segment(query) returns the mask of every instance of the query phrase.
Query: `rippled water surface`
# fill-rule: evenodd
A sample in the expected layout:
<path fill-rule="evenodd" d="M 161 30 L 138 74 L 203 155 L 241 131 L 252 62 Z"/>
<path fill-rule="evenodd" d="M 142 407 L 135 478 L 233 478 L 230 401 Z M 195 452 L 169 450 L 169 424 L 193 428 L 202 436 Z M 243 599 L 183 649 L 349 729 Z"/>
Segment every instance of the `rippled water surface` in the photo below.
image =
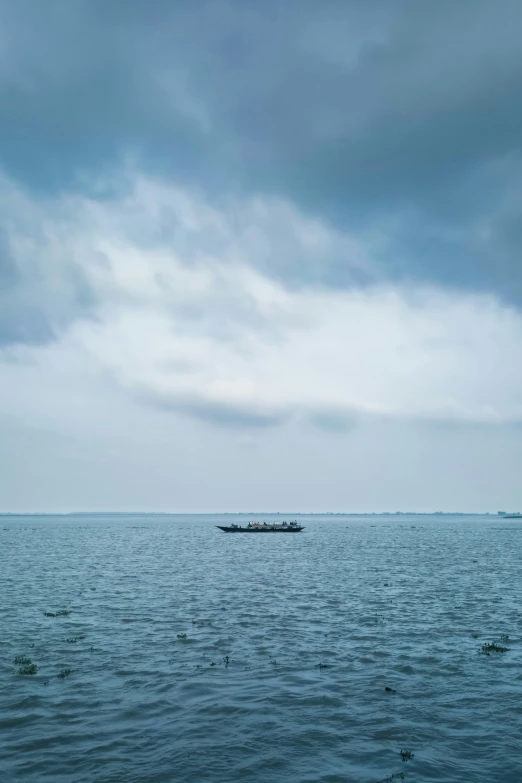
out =
<path fill-rule="evenodd" d="M 28 783 L 110 783 L 293 783 L 375 783 L 401 772 L 406 782 L 520 783 L 522 779 L 522 645 L 521 521 L 490 518 L 385 517 L 365 518 L 304 518 L 305 532 L 293 535 L 226 535 L 214 527 L 219 517 L 83 517 L 0 518 L 0 583 L 2 602 L 0 645 L 0 780 Z M 13 660 L 23 654 L 39 667 L 35 676 L 21 676 Z M 487 655 L 478 653 L 483 643 L 495 641 L 509 651 Z M 67 616 L 47 617 L 43 613 L 70 610 Z M 413 752 L 413 759 L 402 761 L 400 749 Z"/>

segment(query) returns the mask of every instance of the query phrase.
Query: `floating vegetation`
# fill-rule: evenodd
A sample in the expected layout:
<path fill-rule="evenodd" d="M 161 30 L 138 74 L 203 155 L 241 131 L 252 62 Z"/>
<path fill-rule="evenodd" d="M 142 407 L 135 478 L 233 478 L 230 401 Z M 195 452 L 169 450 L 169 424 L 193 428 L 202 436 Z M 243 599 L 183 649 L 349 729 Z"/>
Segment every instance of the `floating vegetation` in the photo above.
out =
<path fill-rule="evenodd" d="M 316 663 L 316 668 L 320 669 L 324 669 L 329 668 L 331 667 L 327 664 L 322 663 L 318 663 L 317 665 Z"/>
<path fill-rule="evenodd" d="M 68 668 L 67 668 L 63 670 L 56 676 L 60 679 L 66 679 L 72 672 L 72 670 Z"/>
<path fill-rule="evenodd" d="M 388 686 L 386 686 L 385 689 L 385 691 L 392 694 L 396 694 L 396 690 Z"/>
<path fill-rule="evenodd" d="M 216 663 L 215 662 L 211 662 L 210 665 L 210 667 L 216 666 Z"/>
<path fill-rule="evenodd" d="M 31 659 L 23 655 L 19 655 L 14 658 L 14 664 L 19 665 L 27 665 L 32 663 Z"/>
<path fill-rule="evenodd" d="M 70 610 L 60 610 L 56 613 L 52 612 L 44 612 L 44 616 L 49 617 L 54 617 L 67 616 L 71 614 Z"/>
<path fill-rule="evenodd" d="M 412 751 L 405 749 L 401 749 L 400 752 L 401 757 L 403 761 L 411 760 L 414 758 L 414 754 Z"/>
<path fill-rule="evenodd" d="M 509 636 L 504 634 L 505 635 L 501 635 L 500 638 L 501 641 L 507 641 L 509 640 Z"/>
<path fill-rule="evenodd" d="M 19 674 L 25 676 L 34 675 L 37 673 L 38 667 L 33 663 L 29 663 L 29 664 L 21 667 L 18 671 Z"/>
<path fill-rule="evenodd" d="M 509 650 L 510 648 L 499 645 L 495 643 L 485 643 L 480 647 L 479 653 L 484 654 L 489 656 L 493 652 L 499 653 L 503 653 Z"/>
<path fill-rule="evenodd" d="M 67 643 L 77 643 L 77 642 L 82 640 L 85 639 L 85 635 L 79 635 L 81 636 L 68 638 L 66 640 Z"/>
<path fill-rule="evenodd" d="M 404 776 L 405 777 L 403 772 L 396 772 L 380 781 L 376 782 L 379 783 L 392 783 L 397 780 L 404 780 Z"/>
<path fill-rule="evenodd" d="M 228 655 L 227 655 L 223 657 L 223 662 L 226 668 L 227 667 L 228 667 L 230 660 Z"/>
<path fill-rule="evenodd" d="M 183 640 L 187 639 L 187 634 L 185 633 L 181 633 L 176 635 L 178 640 Z"/>

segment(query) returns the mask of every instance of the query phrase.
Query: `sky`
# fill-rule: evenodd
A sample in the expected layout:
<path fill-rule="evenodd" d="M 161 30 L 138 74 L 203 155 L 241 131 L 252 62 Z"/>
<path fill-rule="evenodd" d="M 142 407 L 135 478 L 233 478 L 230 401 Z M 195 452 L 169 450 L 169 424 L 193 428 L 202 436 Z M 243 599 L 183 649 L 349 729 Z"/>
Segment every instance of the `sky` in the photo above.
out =
<path fill-rule="evenodd" d="M 287 0 L 45 0 L 0 0 L 0 510 L 8 512 L 124 511 L 489 511 L 522 509 L 522 47 L 522 4 L 517 0 Z"/>

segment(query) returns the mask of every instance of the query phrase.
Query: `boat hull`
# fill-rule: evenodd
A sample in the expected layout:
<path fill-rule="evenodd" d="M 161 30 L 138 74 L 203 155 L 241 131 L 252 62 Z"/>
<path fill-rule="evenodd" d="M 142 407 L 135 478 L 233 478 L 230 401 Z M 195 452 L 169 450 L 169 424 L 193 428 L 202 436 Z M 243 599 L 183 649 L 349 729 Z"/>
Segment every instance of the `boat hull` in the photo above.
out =
<path fill-rule="evenodd" d="M 221 530 L 226 533 L 296 533 L 300 532 L 304 529 L 303 526 L 268 527 L 270 526 L 246 527 L 216 526 Z"/>

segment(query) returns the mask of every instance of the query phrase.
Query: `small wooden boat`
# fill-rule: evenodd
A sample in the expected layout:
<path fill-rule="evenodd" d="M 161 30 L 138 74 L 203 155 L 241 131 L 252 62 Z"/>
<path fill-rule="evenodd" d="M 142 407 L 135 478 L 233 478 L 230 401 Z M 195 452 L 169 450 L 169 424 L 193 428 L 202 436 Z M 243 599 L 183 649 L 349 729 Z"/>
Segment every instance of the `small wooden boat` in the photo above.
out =
<path fill-rule="evenodd" d="M 305 528 L 294 521 L 289 523 L 285 521 L 281 523 L 254 522 L 250 522 L 245 526 L 234 524 L 227 526 L 217 526 L 221 531 L 228 533 L 271 533 L 275 532 L 286 533 L 295 533 L 300 532 Z"/>

